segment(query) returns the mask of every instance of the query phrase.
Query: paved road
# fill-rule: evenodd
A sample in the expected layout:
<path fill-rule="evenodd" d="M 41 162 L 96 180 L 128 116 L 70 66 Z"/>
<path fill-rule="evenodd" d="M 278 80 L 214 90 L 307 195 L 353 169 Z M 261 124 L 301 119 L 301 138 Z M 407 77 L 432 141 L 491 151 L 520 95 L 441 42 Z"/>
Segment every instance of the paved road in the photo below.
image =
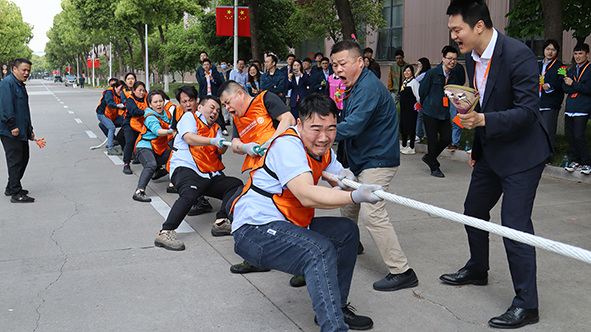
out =
<path fill-rule="evenodd" d="M 289 275 L 276 271 L 241 276 L 229 274 L 229 265 L 242 260 L 233 251 L 232 237 L 213 238 L 209 233 L 214 214 L 185 218 L 189 226 L 179 237 L 188 246 L 184 252 L 173 252 L 153 247 L 153 240 L 175 195 L 165 193 L 166 179 L 150 182 L 148 194 L 161 204 L 138 203 L 131 199 L 142 166 L 133 164 L 134 175 L 128 176 L 104 153 L 105 149 L 91 151 L 89 147 L 104 140 L 94 112 L 102 92 L 91 88 L 73 89 L 43 81 L 34 81 L 28 84 L 35 134 L 48 142 L 42 151 L 32 144 L 31 160 L 23 184 L 37 200 L 32 204 L 11 204 L 8 198 L 0 200 L 0 331 L 318 331 L 306 288 L 294 289 L 288 285 Z M 456 271 L 469 256 L 463 225 L 390 203 L 388 209 L 403 248 L 420 280 L 419 287 L 395 292 L 375 292 L 370 284 L 388 274 L 367 231 L 362 226 L 360 235 L 367 251 L 359 256 L 349 300 L 359 313 L 371 316 L 375 323 L 374 331 L 491 331 L 486 324 L 489 318 L 505 311 L 510 304 L 513 293 L 501 237 L 491 235 L 491 268 L 488 287 L 449 287 L 437 281 L 440 274 Z M 591 311 L 591 266 L 569 258 L 538 250 L 538 275 L 541 321 L 520 331 L 590 331 Z M 546 178 L 541 181 L 533 217 L 538 235 L 591 249 L 591 185 Z M 402 157 L 402 164 L 392 183 L 392 192 L 461 213 L 470 173 L 467 163 L 441 159 L 445 179 L 432 178 L 418 155 Z M 229 153 L 225 158 L 227 174 L 247 178 L 239 173 L 240 157 Z M 6 177 L 6 167 L 3 159 L 0 165 L 0 176 Z M 499 222 L 498 206 L 493 212 L 493 221 Z M 323 215 L 337 215 L 338 211 L 319 211 Z M 215 209 L 220 202 L 211 199 Z"/>

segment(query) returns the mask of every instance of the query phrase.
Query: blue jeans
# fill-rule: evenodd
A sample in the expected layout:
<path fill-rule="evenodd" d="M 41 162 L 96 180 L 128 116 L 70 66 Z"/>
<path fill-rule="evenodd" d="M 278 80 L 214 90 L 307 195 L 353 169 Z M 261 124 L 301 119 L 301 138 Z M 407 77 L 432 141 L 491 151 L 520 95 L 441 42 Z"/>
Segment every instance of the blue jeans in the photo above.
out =
<path fill-rule="evenodd" d="M 263 225 L 258 226 L 245 224 L 234 232 L 235 252 L 251 264 L 263 268 L 267 268 L 305 277 L 307 286 L 321 331 L 348 331 L 348 326 L 345 322 L 341 308 L 346 306 L 354 268 L 356 261 L 359 242 L 359 233 L 357 225 L 348 218 L 336 217 L 314 217 L 308 229 L 285 221 L 276 221 Z"/>
<path fill-rule="evenodd" d="M 114 146 L 114 141 L 115 131 L 117 126 L 116 125 L 111 119 L 107 117 L 103 114 L 98 114 L 97 112 L 97 117 L 101 124 L 107 129 L 107 133 L 104 134 L 107 136 L 108 142 L 108 148 L 113 150 Z M 118 116 L 118 117 L 115 121 L 115 122 L 119 122 L 119 126 L 122 121 L 122 116 Z M 98 126 L 104 131 L 102 127 L 100 125 Z"/>
<path fill-rule="evenodd" d="M 458 113 L 458 112 L 455 106 L 451 103 L 450 102 L 449 110 L 452 122 L 452 145 L 459 147 L 460 145 L 461 136 L 462 132 L 462 128 L 457 125 L 457 124 L 453 122 L 453 118 L 454 119 Z"/>
<path fill-rule="evenodd" d="M 417 137 L 421 138 L 425 135 L 422 135 L 426 132 L 424 129 L 423 113 L 421 109 L 418 113 L 416 127 L 416 136 L 419 136 Z"/>

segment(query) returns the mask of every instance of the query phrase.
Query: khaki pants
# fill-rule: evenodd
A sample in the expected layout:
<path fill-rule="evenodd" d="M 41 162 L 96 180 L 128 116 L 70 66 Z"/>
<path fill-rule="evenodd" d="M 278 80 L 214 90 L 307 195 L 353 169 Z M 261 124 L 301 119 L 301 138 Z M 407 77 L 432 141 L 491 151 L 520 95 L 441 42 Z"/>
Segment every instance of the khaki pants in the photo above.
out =
<path fill-rule="evenodd" d="M 391 274 L 398 274 L 406 272 L 409 268 L 406 257 L 402 251 L 392 224 L 391 225 L 385 205 L 386 201 L 380 201 L 373 205 L 368 203 L 347 205 L 341 208 L 341 215 L 351 219 L 355 222 L 362 221 L 369 232 Z M 363 170 L 357 177 L 358 182 L 364 184 L 376 184 L 381 185 L 384 191 L 388 191 L 389 185 L 398 168 L 396 167 L 388 168 L 373 168 Z"/>

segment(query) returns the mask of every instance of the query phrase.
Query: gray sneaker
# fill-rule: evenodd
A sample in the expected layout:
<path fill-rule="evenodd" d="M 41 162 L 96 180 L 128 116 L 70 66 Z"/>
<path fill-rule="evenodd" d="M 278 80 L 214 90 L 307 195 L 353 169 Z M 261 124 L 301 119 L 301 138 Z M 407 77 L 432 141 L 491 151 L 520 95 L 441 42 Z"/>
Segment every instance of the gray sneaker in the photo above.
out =
<path fill-rule="evenodd" d="M 185 244 L 181 241 L 176 239 L 176 232 L 173 230 L 161 230 L 158 234 L 154 242 L 155 246 L 164 248 L 170 250 L 180 251 L 185 249 Z"/>
<path fill-rule="evenodd" d="M 214 236 L 218 237 L 220 236 L 231 235 L 232 225 L 229 219 L 227 218 L 220 218 L 215 221 L 212 226 L 211 234 Z"/>
<path fill-rule="evenodd" d="M 108 149 L 107 152 L 108 155 L 115 155 L 119 156 L 122 155 L 122 152 L 114 148 L 110 149 Z"/>

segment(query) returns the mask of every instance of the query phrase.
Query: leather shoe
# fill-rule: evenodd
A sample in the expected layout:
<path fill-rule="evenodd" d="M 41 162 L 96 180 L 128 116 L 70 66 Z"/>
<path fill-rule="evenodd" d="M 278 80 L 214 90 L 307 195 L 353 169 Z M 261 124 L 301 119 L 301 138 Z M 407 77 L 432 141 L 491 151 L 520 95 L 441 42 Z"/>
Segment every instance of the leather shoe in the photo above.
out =
<path fill-rule="evenodd" d="M 446 177 L 444 175 L 438 167 L 436 170 L 432 170 L 431 172 L 431 176 L 438 177 L 438 178 L 442 178 Z"/>
<path fill-rule="evenodd" d="M 506 329 L 514 329 L 522 327 L 529 324 L 534 324 L 539 322 L 539 316 L 537 308 L 533 309 L 527 309 L 511 306 L 505 313 L 497 317 L 491 318 L 488 323 L 492 327 Z"/>
<path fill-rule="evenodd" d="M 406 272 L 399 274 L 393 274 L 389 273 L 387 276 L 373 284 L 373 289 L 380 291 L 394 291 L 402 289 L 416 287 L 418 284 L 418 279 L 415 273 L 412 269 L 408 269 Z"/>
<path fill-rule="evenodd" d="M 487 272 L 480 272 L 472 271 L 462 268 L 455 273 L 451 274 L 445 274 L 441 275 L 439 279 L 444 282 L 448 284 L 455 285 L 464 285 L 468 284 L 481 285 L 486 285 L 488 282 L 487 276 L 488 276 Z"/>

